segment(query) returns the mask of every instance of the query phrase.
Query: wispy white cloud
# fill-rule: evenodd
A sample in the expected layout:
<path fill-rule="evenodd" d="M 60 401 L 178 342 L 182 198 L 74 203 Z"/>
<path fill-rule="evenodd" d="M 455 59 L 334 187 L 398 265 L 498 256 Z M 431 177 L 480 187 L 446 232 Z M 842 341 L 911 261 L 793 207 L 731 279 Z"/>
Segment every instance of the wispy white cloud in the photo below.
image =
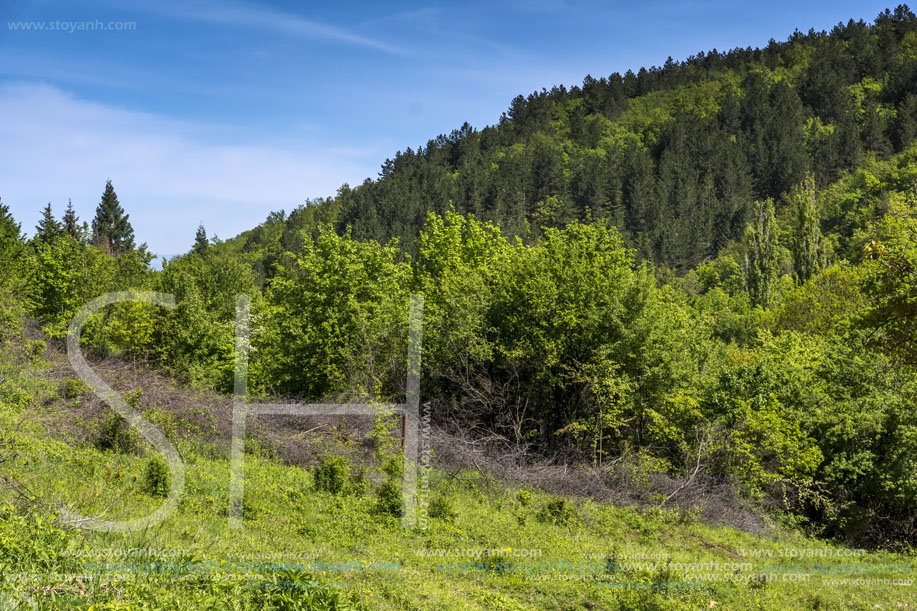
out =
<path fill-rule="evenodd" d="M 26 83 L 0 84 L 0 163 L 0 196 L 30 231 L 43 204 L 51 200 L 59 214 L 70 196 L 84 220 L 92 214 L 106 179 L 111 178 L 141 240 L 148 240 L 155 252 L 179 252 L 188 248 L 198 221 L 203 220 L 209 231 L 227 238 L 260 222 L 270 210 L 293 208 L 306 198 L 333 194 L 344 181 L 354 184 L 375 173 L 378 162 L 357 151 L 319 147 L 307 149 L 273 143 L 243 142 L 236 144 L 213 144 L 207 133 L 212 129 L 152 114 L 131 111 L 78 99 L 52 86 Z"/>
<path fill-rule="evenodd" d="M 142 5 L 149 10 L 175 17 L 212 24 L 255 29 L 285 35 L 358 46 L 376 50 L 395 55 L 406 55 L 405 51 L 398 47 L 351 31 L 340 27 L 305 18 L 297 14 L 253 3 L 239 2 L 199 3 L 161 3 Z"/>

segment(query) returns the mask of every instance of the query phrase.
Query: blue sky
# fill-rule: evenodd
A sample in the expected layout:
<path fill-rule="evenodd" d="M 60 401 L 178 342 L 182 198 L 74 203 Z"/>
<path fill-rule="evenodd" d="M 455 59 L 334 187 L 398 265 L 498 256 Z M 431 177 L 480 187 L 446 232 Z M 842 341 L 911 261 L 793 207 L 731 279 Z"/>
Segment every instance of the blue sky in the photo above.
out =
<path fill-rule="evenodd" d="M 891 4 L 869 1 L 738 3 L 733 1 L 593 2 L 586 0 L 518 0 L 454 3 L 241 1 L 199 2 L 89 0 L 81 2 L 0 2 L 0 196 L 30 233 L 47 201 L 61 214 L 69 197 L 82 218 L 90 221 L 107 178 L 112 180 L 140 240 L 157 253 L 178 253 L 189 249 L 198 223 L 224 239 L 260 223 L 271 210 L 290 210 L 308 198 L 332 195 L 343 182 L 354 185 L 377 175 L 380 164 L 398 150 L 418 146 L 467 122 L 479 128 L 496 121 L 515 95 L 559 84 L 578 85 L 586 74 L 600 76 L 683 58 L 702 50 L 765 45 L 770 38 L 784 40 L 796 29 L 827 29 L 847 18 L 870 20 Z"/>

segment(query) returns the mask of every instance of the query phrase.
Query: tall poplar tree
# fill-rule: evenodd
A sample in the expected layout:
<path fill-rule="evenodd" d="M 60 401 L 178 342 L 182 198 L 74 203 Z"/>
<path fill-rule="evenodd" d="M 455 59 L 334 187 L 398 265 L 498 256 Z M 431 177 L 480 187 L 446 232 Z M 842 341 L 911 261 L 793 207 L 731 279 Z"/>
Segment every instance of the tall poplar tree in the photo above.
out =
<path fill-rule="evenodd" d="M 779 269 L 775 215 L 773 200 L 769 198 L 763 202 L 756 202 L 753 222 L 746 228 L 744 266 L 746 287 L 754 304 L 766 307 L 771 303 Z"/>
<path fill-rule="evenodd" d="M 789 196 L 790 203 L 796 215 L 795 234 L 793 238 L 793 254 L 794 270 L 797 281 L 801 283 L 806 281 L 821 269 L 821 242 L 819 220 L 815 195 L 815 182 L 813 174 L 807 174 L 803 182 L 792 190 Z"/>

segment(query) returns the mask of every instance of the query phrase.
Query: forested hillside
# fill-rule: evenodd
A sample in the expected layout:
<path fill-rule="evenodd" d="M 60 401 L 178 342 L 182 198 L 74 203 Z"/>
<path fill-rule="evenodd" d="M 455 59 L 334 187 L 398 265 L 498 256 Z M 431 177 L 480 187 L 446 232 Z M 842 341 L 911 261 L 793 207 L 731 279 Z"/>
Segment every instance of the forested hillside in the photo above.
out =
<path fill-rule="evenodd" d="M 874 24 L 850 21 L 827 32 L 796 32 L 785 42 L 772 41 L 766 48 L 702 53 L 682 61 L 599 78 L 586 77 L 582 86 L 560 87 L 515 98 L 497 124 L 477 130 L 467 124 L 384 162 L 379 177 L 354 188 L 344 185 L 335 197 L 313 203 L 290 214 L 280 249 L 295 245 L 298 232 L 319 222 L 332 222 L 339 232 L 349 225 L 355 238 L 385 241 L 396 236 L 410 252 L 429 211 L 441 213 L 450 208 L 499 225 L 506 234 L 536 241 L 547 227 L 562 227 L 574 220 L 614 224 L 639 256 L 682 273 L 741 238 L 755 201 L 773 197 L 779 213 L 786 205 L 785 195 L 810 172 L 821 189 L 870 158 L 886 159 L 904 149 L 917 134 L 917 20 L 905 6 L 879 14 Z M 281 217 L 272 217 L 263 228 L 243 235 L 242 249 L 278 251 L 270 225 Z M 838 210 L 824 211 L 824 229 L 847 236 L 851 229 Z M 843 249 L 839 255 L 851 259 L 856 252 Z"/>
<path fill-rule="evenodd" d="M 234 381 L 236 295 L 250 295 L 252 319 L 248 394 L 254 399 L 396 402 L 404 400 L 410 295 L 424 296 L 421 396 L 437 430 L 475 457 L 524 470 L 531 465 L 568 467 L 664 511 L 699 511 L 716 521 L 710 502 L 736 502 L 775 522 L 848 545 L 908 551 L 917 543 L 917 19 L 904 5 L 868 24 L 852 21 L 825 32 L 799 33 L 763 48 L 703 53 L 683 61 L 517 97 L 494 127 L 464 127 L 386 161 L 378 178 L 289 212 L 272 212 L 263 224 L 228 241 L 209 240 L 202 225 L 191 251 L 154 271 L 109 180 L 91 226 L 78 220 L 71 207 L 59 222 L 50 204 L 31 238 L 0 203 L 0 330 L 6 347 L 0 370 L 0 408 L 18 417 L 45 404 L 26 363 L 41 359 L 47 344 L 60 349 L 74 314 L 95 296 L 131 288 L 174 295 L 175 308 L 123 302 L 92 316 L 82 335 L 84 347 L 97 362 L 126 362 L 158 369 L 180 385 L 230 395 Z M 108 414 L 93 414 L 79 451 L 146 456 L 121 440 L 127 425 Z M 543 521 L 567 529 L 568 502 L 554 500 Z M 399 513 L 383 483 L 375 491 L 389 515 Z M 336 495 L 351 483 L 328 491 L 315 470 L 315 493 Z M 248 451 L 261 459 L 276 455 L 256 445 Z M 192 455 L 223 460 L 221 449 Z M 443 524 L 452 523 L 454 510 L 443 505 Z M 332 472 L 350 473 L 329 458 Z"/>

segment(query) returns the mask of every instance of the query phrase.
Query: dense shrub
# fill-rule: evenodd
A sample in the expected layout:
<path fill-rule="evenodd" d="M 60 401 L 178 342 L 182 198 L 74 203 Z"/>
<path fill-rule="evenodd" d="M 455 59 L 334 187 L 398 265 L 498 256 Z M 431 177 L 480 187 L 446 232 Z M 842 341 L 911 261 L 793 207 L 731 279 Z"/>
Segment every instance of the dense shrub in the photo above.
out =
<path fill-rule="evenodd" d="M 314 486 L 316 490 L 328 492 L 332 494 L 339 494 L 345 491 L 349 485 L 350 473 L 350 463 L 346 458 L 339 456 L 326 456 L 319 465 L 313 467 L 312 472 Z"/>
<path fill-rule="evenodd" d="M 444 521 L 452 521 L 456 518 L 458 514 L 451 500 L 446 496 L 442 494 L 437 494 L 429 501 L 428 512 L 429 517 L 440 519 Z"/>
<path fill-rule="evenodd" d="M 564 498 L 559 497 L 547 501 L 539 511 L 536 517 L 543 522 L 563 526 L 568 526 L 575 525 L 579 519 L 579 513 L 576 507 L 571 502 Z"/>
<path fill-rule="evenodd" d="M 157 497 L 164 497 L 168 494 L 170 485 L 170 475 L 168 466 L 163 458 L 158 454 L 147 461 L 144 473 L 143 482 L 145 491 L 152 496 Z"/>
<path fill-rule="evenodd" d="M 401 517 L 402 513 L 402 487 L 400 481 L 393 479 L 387 479 L 376 489 L 376 500 L 374 508 L 377 513 L 397 517 Z"/>

